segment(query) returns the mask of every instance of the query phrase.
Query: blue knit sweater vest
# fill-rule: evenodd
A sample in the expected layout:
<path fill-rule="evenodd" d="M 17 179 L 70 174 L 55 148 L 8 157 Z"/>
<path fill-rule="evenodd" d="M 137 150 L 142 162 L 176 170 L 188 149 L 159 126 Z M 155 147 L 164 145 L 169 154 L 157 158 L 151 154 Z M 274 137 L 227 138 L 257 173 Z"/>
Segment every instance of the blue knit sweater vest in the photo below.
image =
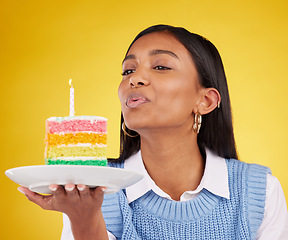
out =
<path fill-rule="evenodd" d="M 267 173 L 271 172 L 268 168 L 258 165 L 245 163 L 232 159 L 226 160 L 228 172 L 229 183 L 230 199 L 223 198 L 213 194 L 204 188 L 199 195 L 192 200 L 185 202 L 172 201 L 161 197 L 157 195 L 151 190 L 138 199 L 129 204 L 125 195 L 125 191 L 122 190 L 117 193 L 105 195 L 102 210 L 107 228 L 117 239 L 132 240 L 141 239 L 145 240 L 172 239 L 170 240 L 199 239 L 222 239 L 228 240 L 243 239 L 247 240 L 256 238 L 257 231 L 260 226 L 263 219 L 265 204 Z M 110 163 L 109 165 L 115 167 L 123 167 L 123 164 L 116 164 Z"/>

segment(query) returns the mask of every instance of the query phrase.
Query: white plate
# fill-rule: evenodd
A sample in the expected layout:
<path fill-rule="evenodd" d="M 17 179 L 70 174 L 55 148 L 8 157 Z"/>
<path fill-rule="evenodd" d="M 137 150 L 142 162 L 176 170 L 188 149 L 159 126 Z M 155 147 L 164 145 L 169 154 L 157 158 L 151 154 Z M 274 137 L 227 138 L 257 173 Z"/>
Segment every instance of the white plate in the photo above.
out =
<path fill-rule="evenodd" d="M 18 184 L 28 188 L 32 191 L 45 194 L 52 194 L 48 187 L 52 184 L 64 185 L 69 183 L 80 184 L 84 184 L 90 187 L 103 186 L 107 187 L 106 193 L 113 193 L 118 191 L 123 188 L 125 188 L 139 181 L 143 177 L 141 174 L 127 170 L 118 168 L 95 166 L 52 165 L 41 165 L 37 166 L 27 166 L 10 169 L 5 172 L 6 176 Z"/>

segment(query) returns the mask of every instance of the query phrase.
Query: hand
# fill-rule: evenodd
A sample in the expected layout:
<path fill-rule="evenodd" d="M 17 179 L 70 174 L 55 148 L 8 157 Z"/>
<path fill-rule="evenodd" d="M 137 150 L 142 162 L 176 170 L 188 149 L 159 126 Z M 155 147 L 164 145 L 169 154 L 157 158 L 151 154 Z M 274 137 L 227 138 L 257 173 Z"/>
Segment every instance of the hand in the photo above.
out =
<path fill-rule="evenodd" d="M 31 191 L 25 187 L 19 187 L 18 190 L 24 194 L 28 199 L 46 210 L 51 210 L 63 212 L 69 217 L 71 224 L 72 231 L 75 240 L 79 240 L 86 239 L 84 240 L 97 239 L 108 239 L 106 228 L 101 209 L 105 188 L 106 187 L 98 187 L 90 190 L 86 185 L 78 184 L 80 185 L 69 184 L 65 185 L 65 189 L 61 186 L 52 184 L 49 187 L 53 194 L 49 195 L 42 195 Z"/>
<path fill-rule="evenodd" d="M 93 189 L 89 189 L 86 185 L 79 184 L 77 186 L 73 184 L 68 184 L 64 187 L 54 184 L 49 186 L 49 189 L 54 193 L 51 195 L 42 195 L 31 191 L 25 187 L 19 187 L 18 190 L 24 194 L 31 201 L 38 205 L 42 208 L 46 210 L 50 210 L 59 211 L 64 213 L 70 217 L 79 217 L 87 213 L 91 218 L 91 212 L 97 212 L 101 209 L 105 187 L 98 187 Z"/>

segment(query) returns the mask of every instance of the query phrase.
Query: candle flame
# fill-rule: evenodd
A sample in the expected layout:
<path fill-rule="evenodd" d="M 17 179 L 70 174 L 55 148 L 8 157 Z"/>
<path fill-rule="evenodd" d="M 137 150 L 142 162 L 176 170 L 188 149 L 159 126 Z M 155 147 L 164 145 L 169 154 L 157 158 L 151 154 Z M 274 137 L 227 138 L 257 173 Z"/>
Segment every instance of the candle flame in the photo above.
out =
<path fill-rule="evenodd" d="M 72 79 L 69 80 L 69 85 L 72 86 Z"/>

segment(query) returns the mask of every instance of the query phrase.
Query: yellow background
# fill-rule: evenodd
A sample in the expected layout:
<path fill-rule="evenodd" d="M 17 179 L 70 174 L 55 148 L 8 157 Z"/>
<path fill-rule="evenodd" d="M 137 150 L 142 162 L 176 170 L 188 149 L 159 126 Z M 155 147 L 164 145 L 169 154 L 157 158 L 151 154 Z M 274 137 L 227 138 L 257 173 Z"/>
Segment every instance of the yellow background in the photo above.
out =
<path fill-rule="evenodd" d="M 273 173 L 280 181 L 288 200 L 288 160 L 286 155 L 288 130 L 287 122 L 288 63 L 287 59 L 288 51 L 288 4 L 281 0 L 203 1 L 186 0 L 104 1 L 93 0 L 89 1 L 58 0 L 44 1 L 28 1 L 0 0 L 0 74 L 1 92 L 0 96 L 1 114 L 1 138 L 0 211 L 1 219 L 0 239 L 59 239 L 62 226 L 62 217 L 60 213 L 44 211 L 27 200 L 17 189 L 17 185 L 4 175 L 5 170 L 15 167 L 44 164 L 43 154 L 44 148 L 45 119 L 52 116 L 67 116 L 69 112 L 69 89 L 68 80 L 72 77 L 75 90 L 75 110 L 77 115 L 99 115 L 109 118 L 109 142 L 108 157 L 118 157 L 119 137 L 120 105 L 118 101 L 117 88 L 121 78 L 121 62 L 128 46 L 138 32 L 151 25 L 161 23 L 184 27 L 193 32 L 199 33 L 212 41 L 221 53 L 228 78 L 232 104 L 237 145 L 241 160 L 265 165 L 271 167 Z"/>

